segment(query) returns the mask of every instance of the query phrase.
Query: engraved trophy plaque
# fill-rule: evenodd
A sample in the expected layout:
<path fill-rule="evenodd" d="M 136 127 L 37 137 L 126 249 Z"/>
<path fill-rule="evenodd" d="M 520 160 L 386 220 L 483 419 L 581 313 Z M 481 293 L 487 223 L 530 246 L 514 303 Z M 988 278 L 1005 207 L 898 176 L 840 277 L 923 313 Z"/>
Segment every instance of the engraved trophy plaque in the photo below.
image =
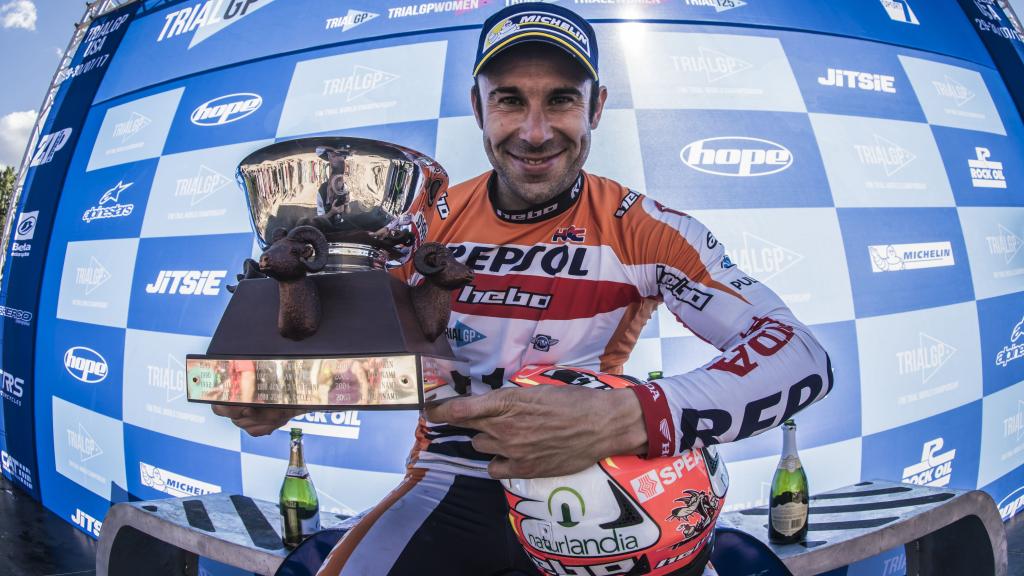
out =
<path fill-rule="evenodd" d="M 430 203 L 447 189 L 448 175 L 435 161 L 417 152 L 387 142 L 345 137 L 318 137 L 279 142 L 253 152 L 240 163 L 236 177 L 247 196 L 252 223 L 263 252 L 258 263 L 249 259 L 205 354 L 186 356 L 187 395 L 190 402 L 305 408 L 311 410 L 358 409 L 413 409 L 432 397 L 447 397 L 466 387 L 453 381 L 455 359 L 444 333 L 450 313 L 450 291 L 469 283 L 473 274 L 440 244 L 425 243 L 411 253 L 417 232 L 404 214 L 417 194 L 427 194 Z M 408 256 L 425 281 L 412 288 L 386 272 L 387 262 Z"/>

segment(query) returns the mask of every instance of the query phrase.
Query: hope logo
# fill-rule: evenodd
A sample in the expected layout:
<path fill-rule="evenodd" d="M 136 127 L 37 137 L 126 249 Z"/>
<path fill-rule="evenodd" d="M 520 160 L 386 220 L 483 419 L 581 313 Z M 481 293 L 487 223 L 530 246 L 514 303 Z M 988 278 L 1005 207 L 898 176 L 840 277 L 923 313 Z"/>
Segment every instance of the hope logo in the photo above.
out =
<path fill-rule="evenodd" d="M 694 170 L 714 175 L 736 177 L 749 177 L 764 176 L 779 173 L 789 168 L 793 162 L 793 155 L 790 150 L 780 144 L 765 139 L 738 136 L 704 138 L 686 145 L 680 152 L 681 161 Z"/>

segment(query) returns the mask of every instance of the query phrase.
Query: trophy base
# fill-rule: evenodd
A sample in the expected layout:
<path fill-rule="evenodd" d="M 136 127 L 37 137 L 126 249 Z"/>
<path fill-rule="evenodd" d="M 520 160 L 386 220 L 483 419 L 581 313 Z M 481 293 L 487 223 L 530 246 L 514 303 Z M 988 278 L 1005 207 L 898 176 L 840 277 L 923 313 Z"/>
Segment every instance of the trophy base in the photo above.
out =
<path fill-rule="evenodd" d="M 323 410 L 396 410 L 421 408 L 424 402 L 466 393 L 455 359 L 445 335 L 427 342 L 414 312 L 408 286 L 381 269 L 310 276 L 318 290 L 321 312 L 319 329 L 306 339 L 292 340 L 281 336 L 278 329 L 279 283 L 270 278 L 240 280 L 205 354 L 186 356 L 186 389 L 189 402 Z"/>

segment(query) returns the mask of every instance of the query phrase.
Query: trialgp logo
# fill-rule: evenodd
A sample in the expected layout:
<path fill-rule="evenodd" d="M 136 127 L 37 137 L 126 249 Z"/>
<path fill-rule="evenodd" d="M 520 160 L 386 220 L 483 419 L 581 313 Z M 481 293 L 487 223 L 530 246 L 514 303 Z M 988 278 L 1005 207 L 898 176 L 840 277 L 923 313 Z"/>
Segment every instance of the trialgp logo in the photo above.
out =
<path fill-rule="evenodd" d="M 177 497 L 203 496 L 209 494 L 220 493 L 222 490 L 220 486 L 201 481 L 160 468 L 140 461 L 140 478 L 142 485 L 165 493 Z"/>
<path fill-rule="evenodd" d="M 205 296 L 216 296 L 220 294 L 221 283 L 228 272 L 223 270 L 171 270 L 169 271 L 160 271 L 155 281 L 146 285 L 145 289 L 148 294 L 167 294 Z"/>
<path fill-rule="evenodd" d="M 948 485 L 951 478 L 953 460 L 956 453 L 956 448 L 942 453 L 938 453 L 943 448 L 944 441 L 941 437 L 924 443 L 920 463 L 915 464 L 904 468 L 901 481 L 913 484 L 939 487 Z"/>
<path fill-rule="evenodd" d="M 700 45 L 698 49 L 699 55 L 671 56 L 674 69 L 678 72 L 691 73 L 703 73 L 708 83 L 713 83 L 754 67 L 751 63 L 727 54 Z"/>
<path fill-rule="evenodd" d="M 919 340 L 918 347 L 895 352 L 895 356 L 898 368 L 897 372 L 901 376 L 920 373 L 922 385 L 928 383 L 953 356 L 957 352 L 957 348 L 920 331 L 918 335 Z"/>
<path fill-rule="evenodd" d="M 275 0 L 205 0 L 168 13 L 164 16 L 165 22 L 156 40 L 160 42 L 186 34 L 194 33 L 188 47 L 189 49 L 260 8 L 268 5 Z"/>
<path fill-rule="evenodd" d="M 190 120 L 193 124 L 200 126 L 216 126 L 238 121 L 250 115 L 260 108 L 263 102 L 262 97 L 254 93 L 235 93 L 215 98 L 201 104 L 191 113 Z"/>
<path fill-rule="evenodd" d="M 104 357 L 93 349 L 81 346 L 75 346 L 67 350 L 64 355 L 64 365 L 67 372 L 76 379 L 82 382 L 91 384 L 103 381 L 108 375 L 109 367 Z"/>
<path fill-rule="evenodd" d="M 689 167 L 704 173 L 722 176 L 743 177 L 764 176 L 781 172 L 789 168 L 793 163 L 793 156 L 790 150 L 780 144 L 763 139 L 739 136 L 728 136 L 702 139 L 686 145 L 680 152 L 680 160 Z"/>

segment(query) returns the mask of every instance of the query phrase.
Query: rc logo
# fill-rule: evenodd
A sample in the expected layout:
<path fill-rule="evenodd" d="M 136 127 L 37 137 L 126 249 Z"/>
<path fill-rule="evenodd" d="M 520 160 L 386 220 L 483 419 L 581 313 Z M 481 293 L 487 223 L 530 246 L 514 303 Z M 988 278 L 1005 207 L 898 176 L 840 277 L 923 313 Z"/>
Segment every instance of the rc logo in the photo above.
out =
<path fill-rule="evenodd" d="M 194 124 L 200 126 L 216 126 L 238 121 L 252 114 L 261 107 L 263 101 L 260 95 L 253 93 L 236 93 L 217 97 L 199 105 L 191 114 L 190 121 Z"/>
<path fill-rule="evenodd" d="M 723 268 L 732 267 L 734 260 L 743 271 L 755 277 L 759 278 L 761 282 L 767 281 L 791 268 L 804 259 L 803 255 L 794 251 L 747 232 L 743 232 L 743 248 L 728 250 L 732 253 L 727 267 L 723 261 Z"/>
<path fill-rule="evenodd" d="M 86 462 L 103 454 L 104 452 L 85 427 L 79 422 L 77 431 L 70 428 L 66 429 L 67 437 L 67 446 L 79 453 L 79 462 Z"/>
<path fill-rule="evenodd" d="M 31 243 L 26 241 L 32 240 L 35 232 L 39 211 L 33 211 L 31 212 L 24 212 L 19 215 L 18 223 L 15 230 L 14 241 L 11 246 L 12 256 L 17 257 L 22 257 L 29 256 L 31 252 Z"/>
<path fill-rule="evenodd" d="M 88 532 L 99 538 L 102 527 L 102 523 L 81 510 L 76 508 L 75 514 L 71 517 L 71 521 L 76 525 Z"/>
<path fill-rule="evenodd" d="M 894 86 L 895 76 L 832 68 L 827 68 L 826 75 L 817 79 L 818 83 L 824 86 L 843 87 L 868 91 L 891 93 L 897 93 Z"/>
<path fill-rule="evenodd" d="M 95 220 L 113 218 L 125 217 L 131 215 L 134 210 L 134 204 L 121 204 L 119 201 L 121 193 L 131 187 L 135 183 L 131 182 L 125 184 L 122 179 L 115 185 L 103 193 L 97 205 L 89 208 L 82 214 L 82 220 L 87 223 L 91 223 Z"/>
<path fill-rule="evenodd" d="M 873 245 L 868 246 L 872 272 L 891 272 L 951 266 L 956 265 L 950 241 L 935 242 L 904 244 Z"/>
<path fill-rule="evenodd" d="M 985 237 L 990 254 L 994 256 L 1002 256 L 1005 264 L 1009 264 L 1016 256 L 1024 244 L 1024 240 L 1002 225 L 998 223 L 998 235 Z"/>
<path fill-rule="evenodd" d="M 361 65 L 354 65 L 352 73 L 348 76 L 324 79 L 322 96 L 328 96 L 345 95 L 345 102 L 351 102 L 400 78 L 399 75 L 371 68 Z"/>
<path fill-rule="evenodd" d="M 132 112 L 128 120 L 121 122 L 115 123 L 112 135 L 112 137 L 120 137 L 122 144 L 131 139 L 153 122 L 150 118 L 136 112 Z"/>
<path fill-rule="evenodd" d="M 2 378 L 2 384 L 0 384 L 0 397 L 20 407 L 24 389 L 24 380 L 15 376 L 8 372 L 0 370 L 0 378 Z"/>
<path fill-rule="evenodd" d="M 684 0 L 684 3 L 689 6 L 708 7 L 714 8 L 716 13 L 719 13 L 744 6 L 748 3 L 742 0 Z"/>
<path fill-rule="evenodd" d="M 999 502 L 998 507 L 1002 520 L 1005 521 L 1014 516 L 1021 507 L 1024 506 L 1024 486 L 1021 486 L 1009 494 Z"/>
<path fill-rule="evenodd" d="M 190 206 L 195 206 L 203 201 L 232 182 L 230 179 L 218 172 L 204 165 L 200 164 L 197 174 L 192 177 L 176 179 L 174 196 L 177 198 L 188 197 Z"/>
<path fill-rule="evenodd" d="M 908 0 L 879 0 L 891 20 L 917 25 L 921 24 L 920 23 L 909 3 Z"/>
<path fill-rule="evenodd" d="M 686 145 L 680 152 L 681 161 L 694 170 L 713 175 L 739 177 L 765 176 L 781 172 L 789 168 L 793 162 L 793 155 L 787 148 L 772 141 L 756 138 L 737 136 L 704 138 Z"/>
<path fill-rule="evenodd" d="M 564 242 L 576 242 L 581 243 L 585 241 L 586 228 L 581 228 L 572 225 L 562 228 L 558 228 L 554 234 L 552 235 L 551 242 L 555 243 Z"/>
<path fill-rule="evenodd" d="M 189 49 L 227 27 L 238 22 L 258 9 L 268 5 L 275 0 L 205 0 L 167 14 L 161 31 L 156 40 L 158 42 L 183 35 L 193 33 Z"/>
<path fill-rule="evenodd" d="M 39 143 L 30 163 L 30 166 L 38 166 L 46 164 L 52 161 L 56 153 L 66 145 L 73 131 L 72 128 L 66 128 L 55 132 L 44 135 L 40 138 Z"/>
<path fill-rule="evenodd" d="M 353 28 L 376 18 L 380 14 L 358 10 L 349 9 L 346 15 L 342 17 L 335 17 L 326 19 L 325 29 L 330 30 L 340 28 L 342 32 L 346 32 Z"/>
<path fill-rule="evenodd" d="M 960 107 L 974 99 L 976 94 L 964 85 L 956 80 L 946 75 L 942 81 L 933 80 L 932 83 L 938 95 L 953 100 L 957 107 Z"/>
<path fill-rule="evenodd" d="M 88 266 L 84 267 L 76 267 L 75 281 L 76 285 L 85 287 L 85 294 L 89 295 L 109 280 L 111 275 L 104 265 L 93 256 L 90 256 L 90 262 Z"/>
<path fill-rule="evenodd" d="M 916 159 L 916 155 L 899 145 L 881 136 L 873 134 L 874 144 L 855 144 L 854 148 L 862 165 L 869 166 L 882 167 L 887 177 L 892 177 Z"/>
<path fill-rule="evenodd" d="M 159 366 L 147 365 L 148 380 L 149 386 L 164 390 L 166 397 L 166 402 L 170 403 L 185 396 L 185 387 L 186 375 L 185 366 L 173 354 L 168 354 L 165 365 Z"/>
<path fill-rule="evenodd" d="M 455 325 L 449 327 L 445 330 L 447 338 L 454 343 L 456 348 L 460 348 L 486 338 L 484 334 L 464 324 L 458 320 Z"/>
<path fill-rule="evenodd" d="M 924 443 L 920 462 L 904 468 L 902 476 L 903 482 L 919 485 L 939 487 L 948 485 L 951 478 L 953 461 L 956 453 L 956 448 L 943 453 L 939 453 L 945 443 L 941 437 Z"/>
<path fill-rule="evenodd" d="M 1013 328 L 1010 335 L 1010 343 L 1002 348 L 997 354 L 995 360 L 996 364 L 1004 368 L 1011 362 L 1024 357 L 1024 342 L 1018 342 L 1024 334 L 1024 317 Z"/>
<path fill-rule="evenodd" d="M 975 147 L 976 158 L 967 160 L 971 175 L 972 185 L 977 188 L 995 188 L 1004 189 L 1008 187 L 1003 170 L 1003 166 L 1002 162 L 990 160 L 991 153 L 988 148 L 979 147 Z"/>
<path fill-rule="evenodd" d="M 222 491 L 220 486 L 198 480 L 163 469 L 140 461 L 140 478 L 142 485 L 165 493 L 175 497 L 184 497 L 201 496 L 218 493 Z"/>
<path fill-rule="evenodd" d="M 76 379 L 87 384 L 92 384 L 101 382 L 107 377 L 109 368 L 107 362 L 103 356 L 90 348 L 78 346 L 67 349 L 64 355 L 64 365 L 67 372 Z"/>
<path fill-rule="evenodd" d="M 704 73 L 708 83 L 713 83 L 752 68 L 752 64 L 746 61 L 712 49 L 701 46 L 698 48 L 699 56 L 671 56 L 675 71 L 690 73 Z"/>
<path fill-rule="evenodd" d="M 921 373 L 922 385 L 932 379 L 957 351 L 957 349 L 932 336 L 919 331 L 919 343 L 916 348 L 900 351 L 895 354 L 898 366 L 898 374 L 902 376 L 915 373 Z"/>
<path fill-rule="evenodd" d="M 171 270 L 169 271 L 160 271 L 155 281 L 146 285 L 145 289 L 148 294 L 164 294 L 202 296 L 216 296 L 220 294 L 221 282 L 227 274 L 227 270 Z"/>

